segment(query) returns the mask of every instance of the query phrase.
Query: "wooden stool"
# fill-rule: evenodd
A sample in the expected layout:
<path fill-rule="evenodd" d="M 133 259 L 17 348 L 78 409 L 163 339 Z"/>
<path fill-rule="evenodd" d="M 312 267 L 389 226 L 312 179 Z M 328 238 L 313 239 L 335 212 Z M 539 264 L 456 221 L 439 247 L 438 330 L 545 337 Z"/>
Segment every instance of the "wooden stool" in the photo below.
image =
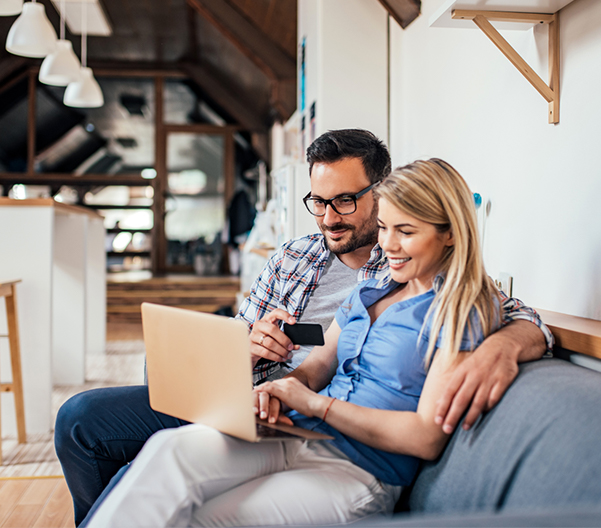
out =
<path fill-rule="evenodd" d="M 18 443 L 26 443 L 26 436 L 23 391 L 20 350 L 18 327 L 16 303 L 16 290 L 15 286 L 20 280 L 5 282 L 0 282 L 0 297 L 5 297 L 8 333 L 0 336 L 8 338 L 9 343 L 12 372 L 12 383 L 0 383 L 0 392 L 13 392 L 15 405 L 18 437 Z M 2 463 L 1 436 L 1 414 L 0 417 L 0 466 Z"/>

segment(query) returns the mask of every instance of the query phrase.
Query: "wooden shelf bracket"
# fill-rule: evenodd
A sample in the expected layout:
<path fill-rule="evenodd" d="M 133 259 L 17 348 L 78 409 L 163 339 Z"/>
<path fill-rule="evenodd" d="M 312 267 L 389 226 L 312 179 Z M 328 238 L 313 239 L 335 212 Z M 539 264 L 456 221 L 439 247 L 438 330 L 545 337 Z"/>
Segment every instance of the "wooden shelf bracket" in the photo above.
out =
<path fill-rule="evenodd" d="M 560 69 L 559 24 L 559 12 L 552 14 L 467 10 L 457 10 L 452 11 L 452 19 L 472 20 L 486 35 L 543 97 L 549 104 L 549 124 L 555 124 L 559 123 L 559 73 Z M 549 85 L 544 81 L 494 27 L 490 21 L 513 22 L 535 24 L 549 24 Z"/>

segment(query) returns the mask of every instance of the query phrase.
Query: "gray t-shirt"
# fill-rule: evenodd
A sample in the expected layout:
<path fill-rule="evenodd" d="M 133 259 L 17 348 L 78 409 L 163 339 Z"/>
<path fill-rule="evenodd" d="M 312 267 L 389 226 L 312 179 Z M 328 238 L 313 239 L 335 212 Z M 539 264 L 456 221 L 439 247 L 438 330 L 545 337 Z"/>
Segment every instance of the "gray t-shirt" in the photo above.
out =
<path fill-rule="evenodd" d="M 317 323 L 321 325 L 325 333 L 334 319 L 335 313 L 338 308 L 358 283 L 358 270 L 354 270 L 343 263 L 331 252 L 327 263 L 316 287 L 308 300 L 304 310 L 298 322 L 307 323 Z M 281 368 L 266 379 L 270 380 L 280 379 L 300 365 L 314 346 L 306 345 L 295 351 L 293 359 L 281 364 Z"/>

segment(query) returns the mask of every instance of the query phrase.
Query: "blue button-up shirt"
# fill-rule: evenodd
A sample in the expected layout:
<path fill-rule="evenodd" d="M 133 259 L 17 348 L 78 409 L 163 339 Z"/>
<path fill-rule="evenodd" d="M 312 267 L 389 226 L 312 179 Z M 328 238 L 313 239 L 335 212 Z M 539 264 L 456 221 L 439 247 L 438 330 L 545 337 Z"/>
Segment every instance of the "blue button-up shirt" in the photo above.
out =
<path fill-rule="evenodd" d="M 416 411 L 427 372 L 424 358 L 428 347 L 428 330 L 427 325 L 421 337 L 422 326 L 435 295 L 434 288 L 417 296 L 393 304 L 384 311 L 372 325 L 367 308 L 398 286 L 394 281 L 384 285 L 373 279 L 365 282 L 353 291 L 337 312 L 336 319 L 342 331 L 339 338 L 337 352 L 338 366 L 331 383 L 319 393 L 365 407 L 387 410 Z M 410 485 L 418 468 L 419 460 L 414 457 L 390 453 L 370 447 L 341 433 L 317 418 L 308 418 L 293 411 L 289 415 L 297 425 L 329 434 L 334 437 L 333 443 L 352 461 L 384 482 L 396 485 Z M 474 337 L 466 330 L 460 350 L 473 350 L 483 340 L 482 331 L 474 330 Z"/>
<path fill-rule="evenodd" d="M 321 234 L 314 234 L 291 240 L 280 247 L 270 259 L 263 270 L 250 289 L 250 294 L 243 303 L 236 317 L 244 321 L 251 330 L 254 323 L 266 314 L 277 308 L 282 308 L 298 319 L 304 310 L 323 273 L 330 253 Z M 538 326 L 545 336 L 549 355 L 554 343 L 552 333 L 542 322 L 536 311 L 526 306 L 518 299 L 508 298 L 501 291 L 504 325 L 516 320 L 526 320 Z M 368 279 L 379 279 L 390 280 L 388 262 L 377 243 L 372 250 L 368 261 L 357 271 L 357 279 L 359 283 Z M 254 370 L 254 383 L 262 381 L 281 367 L 278 363 L 268 362 L 256 366 Z"/>

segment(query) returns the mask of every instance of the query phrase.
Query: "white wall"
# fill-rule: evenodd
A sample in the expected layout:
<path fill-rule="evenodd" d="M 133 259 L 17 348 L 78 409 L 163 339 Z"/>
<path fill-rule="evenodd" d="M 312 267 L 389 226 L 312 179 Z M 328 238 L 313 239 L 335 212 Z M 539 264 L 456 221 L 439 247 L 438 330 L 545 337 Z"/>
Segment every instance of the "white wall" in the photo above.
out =
<path fill-rule="evenodd" d="M 547 124 L 547 103 L 496 48 L 479 29 L 429 28 L 429 19 L 444 0 L 423 0 L 421 15 L 405 31 L 393 23 L 391 37 L 391 129 L 390 146 L 394 166 L 424 157 L 441 157 L 455 166 L 476 192 L 491 200 L 492 208 L 486 225 L 485 258 L 489 274 L 494 277 L 500 272 L 508 272 L 514 277 L 514 294 L 532 306 L 601 320 L 601 162 L 599 155 L 601 136 L 601 106 L 598 102 L 601 83 L 601 2 L 597 0 L 576 0 L 561 11 L 561 82 L 560 123 L 556 125 Z M 525 31 L 504 32 L 505 36 L 546 81 L 547 37 L 544 27 Z"/>
<path fill-rule="evenodd" d="M 299 48 L 302 38 L 306 38 L 306 107 L 304 113 L 308 132 L 304 147 L 308 146 L 314 137 L 310 134 L 309 111 L 312 103 L 316 102 L 315 138 L 330 129 L 351 128 L 364 128 L 372 131 L 380 137 L 386 140 L 388 124 L 387 95 L 387 13 L 377 0 L 299 0 L 298 23 Z"/>

